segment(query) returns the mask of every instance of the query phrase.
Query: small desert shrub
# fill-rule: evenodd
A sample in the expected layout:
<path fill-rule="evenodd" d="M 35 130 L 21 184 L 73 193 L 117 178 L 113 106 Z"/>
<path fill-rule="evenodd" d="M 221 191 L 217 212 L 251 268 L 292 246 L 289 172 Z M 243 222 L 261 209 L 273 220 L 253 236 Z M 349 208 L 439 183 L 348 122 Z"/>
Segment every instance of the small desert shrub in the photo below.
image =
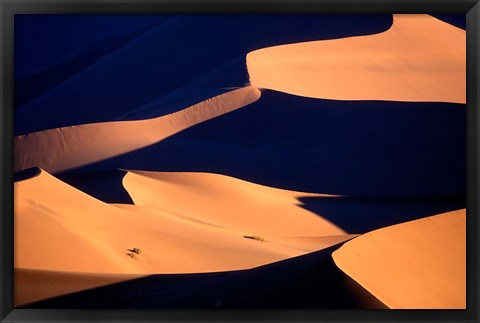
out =
<path fill-rule="evenodd" d="M 132 252 L 136 254 L 141 254 L 142 250 L 139 248 L 134 248 L 133 247 Z"/>
<path fill-rule="evenodd" d="M 132 253 L 127 253 L 128 256 L 134 259 L 138 259 L 137 258 L 136 254 Z"/>
<path fill-rule="evenodd" d="M 266 241 L 263 237 L 259 236 L 251 235 L 244 235 L 243 238 L 255 240 L 263 242 L 267 242 Z"/>

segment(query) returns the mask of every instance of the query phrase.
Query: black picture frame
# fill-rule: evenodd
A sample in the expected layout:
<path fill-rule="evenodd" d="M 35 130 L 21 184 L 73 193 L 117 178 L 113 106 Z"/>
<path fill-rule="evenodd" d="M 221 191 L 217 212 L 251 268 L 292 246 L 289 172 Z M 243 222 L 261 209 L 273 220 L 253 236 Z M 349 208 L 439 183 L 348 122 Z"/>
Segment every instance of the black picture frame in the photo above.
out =
<path fill-rule="evenodd" d="M 331 322 L 346 321 L 397 321 L 420 322 L 431 321 L 478 322 L 479 287 L 478 283 L 479 263 L 479 195 L 480 164 L 479 91 L 480 5 L 478 0 L 303 0 L 245 0 L 116 0 L 91 1 L 47 0 L 32 1 L 24 0 L 0 0 L 1 38 L 1 107 L 0 111 L 1 133 L 0 148 L 1 262 L 0 271 L 1 281 L 0 316 L 1 322 L 67 321 L 170 321 L 179 322 L 242 321 L 246 322 L 263 321 L 288 322 L 317 321 Z M 433 13 L 465 13 L 467 17 L 467 207 L 467 310 L 461 310 L 231 310 L 225 309 L 207 310 L 88 310 L 48 309 L 14 309 L 13 304 L 13 139 L 13 64 L 14 60 L 13 45 L 14 14 L 53 14 L 76 14 L 99 13 L 109 14 L 142 13 Z"/>

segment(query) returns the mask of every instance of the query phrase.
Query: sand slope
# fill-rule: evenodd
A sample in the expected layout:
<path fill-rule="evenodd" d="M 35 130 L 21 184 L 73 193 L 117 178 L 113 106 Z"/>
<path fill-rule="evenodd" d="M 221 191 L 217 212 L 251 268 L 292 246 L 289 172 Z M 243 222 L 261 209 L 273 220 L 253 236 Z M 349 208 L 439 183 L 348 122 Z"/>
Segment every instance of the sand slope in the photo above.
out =
<path fill-rule="evenodd" d="M 242 235 L 270 233 L 267 221 L 271 215 L 259 212 L 242 214 L 241 222 L 259 224 L 249 227 L 238 225 L 232 229 L 224 227 L 225 223 L 215 217 L 215 212 L 198 220 L 192 213 L 196 204 L 200 211 L 217 203 L 222 203 L 220 190 L 215 194 L 210 190 L 209 201 L 197 199 L 192 195 L 188 203 L 171 200 L 164 205 L 167 211 L 175 210 L 180 213 L 150 211 L 146 208 L 134 206 L 117 207 L 99 201 L 63 183 L 47 173 L 43 171 L 35 177 L 15 183 L 15 268 L 59 271 L 138 274 L 145 273 L 177 273 L 218 271 L 249 268 L 298 255 L 315 249 L 310 241 L 302 250 L 296 249 L 298 242 L 291 245 L 271 239 L 266 242 L 244 239 Z M 292 234 L 320 236 L 327 232 L 344 233 L 312 214 L 297 219 L 294 214 L 289 217 Z M 349 239 L 350 235 L 334 238 L 329 237 L 318 245 L 319 249 Z M 139 247 L 144 251 L 136 260 L 127 256 L 128 248 Z M 303 231 L 299 229 L 302 222 L 309 224 Z M 186 209 L 178 211 L 177 204 Z"/>
<path fill-rule="evenodd" d="M 255 49 L 294 42 L 336 38 L 357 35 L 365 35 L 384 31 L 391 25 L 392 15 L 334 15 L 330 14 L 321 16 L 288 14 L 284 15 L 178 15 L 162 23 L 124 44 L 112 52 L 99 54 L 97 61 L 86 64 L 85 57 L 76 57 L 76 65 L 57 66 L 57 72 L 75 71 L 79 64 L 87 66 L 15 111 L 15 134 L 20 135 L 37 131 L 87 123 L 106 122 L 163 97 L 238 57 L 244 58 L 247 53 Z M 222 77 L 217 80 L 221 87 L 244 86 L 249 78 L 244 78 L 244 72 L 237 74 L 233 71 L 227 80 Z M 71 22 L 75 18 L 67 17 L 50 17 L 50 21 L 58 26 L 55 31 L 64 30 L 66 25 L 61 23 L 61 19 L 69 21 L 78 29 L 91 30 L 92 26 L 87 22 Z M 43 88 L 50 79 L 65 79 L 56 72 L 38 78 L 30 85 L 30 89 Z M 33 46 L 29 48 L 18 48 L 20 57 L 28 57 L 37 50 Z M 25 97 L 29 90 L 15 85 L 16 97 Z M 65 46 L 65 42 L 52 40 L 57 36 L 53 35 L 49 39 L 54 48 Z M 73 42 L 77 38 L 67 40 L 66 44 Z M 93 24 L 98 26 L 93 16 Z M 37 28 L 43 30 L 45 24 Z"/>
<path fill-rule="evenodd" d="M 435 207 L 412 206 L 389 213 L 390 201 L 303 192 L 400 196 L 462 193 L 464 162 L 460 153 L 464 148 L 457 139 L 464 135 L 465 71 L 465 32 L 427 15 L 394 15 L 394 24 L 386 31 L 391 16 L 301 18 L 278 16 L 271 21 L 255 15 L 247 26 L 234 16 L 220 16 L 207 23 L 195 15 L 174 18 L 125 40 L 106 55 L 82 55 L 32 79 L 18 95 L 29 94 L 16 112 L 16 131 L 22 135 L 15 138 L 14 171 L 44 168 L 15 181 L 15 305 L 46 300 L 46 304 L 89 304 L 95 306 L 159 307 L 196 305 L 202 307 L 268 306 L 287 307 L 359 305 L 350 281 L 346 282 L 343 271 L 391 308 L 465 308 L 465 209 L 375 230 L 353 240 L 331 253 L 368 225 L 378 227 L 401 222 L 403 210 L 412 218 L 424 215 Z M 117 194 L 128 194 L 134 204 L 107 204 L 84 193 L 48 173 L 68 175 L 69 170 L 94 177 L 96 167 L 112 178 L 107 182 L 95 177 L 91 184 Z M 251 85 L 246 86 L 244 57 L 247 52 L 247 66 Z M 69 71 L 59 79 L 55 69 Z M 132 254 L 132 248 L 142 248 L 141 255 Z M 167 51 L 160 42 L 171 40 Z M 309 299 L 312 292 L 318 293 L 318 299 Z M 277 91 L 264 91 L 261 99 L 260 87 Z M 253 184 L 245 179 L 277 187 Z M 45 123 L 36 121 L 50 115 Z M 351 101 L 318 100 L 322 98 Z"/>
<path fill-rule="evenodd" d="M 437 215 L 376 230 L 356 238 L 346 243 L 339 249 L 333 253 L 334 262 L 346 273 L 388 306 L 395 309 L 466 309 L 466 213 L 464 209 Z"/>
<path fill-rule="evenodd" d="M 320 250 L 345 241 L 355 236 L 347 234 L 315 215 L 301 209 L 290 214 L 280 212 L 281 206 L 290 211 L 296 210 L 291 196 L 297 193 L 270 189 L 217 175 L 207 174 L 159 174 L 163 181 L 134 173 L 128 173 L 126 181 L 129 191 L 136 193 L 142 191 L 147 198 L 152 197 L 150 189 L 163 189 L 156 192 L 158 196 L 168 196 L 162 200 L 162 209 L 140 205 L 112 205 L 104 203 L 62 182 L 43 170 L 39 170 L 34 176 L 15 182 L 15 268 L 19 274 L 16 278 L 16 304 L 19 305 L 77 291 L 133 279 L 148 274 L 199 273 L 247 269 Z M 255 197 L 247 207 L 231 212 L 235 205 L 231 204 L 235 195 L 240 202 Z M 127 255 L 133 247 L 141 248 L 143 252 L 134 259 Z M 74 278 L 76 283 L 48 284 L 50 277 L 63 282 Z M 246 239 L 243 235 L 264 235 L 265 241 Z M 186 193 L 174 199 L 178 188 L 186 187 Z M 224 220 L 218 214 L 226 215 Z M 206 212 L 210 207 L 214 212 Z"/>
<path fill-rule="evenodd" d="M 378 101 L 338 101 L 301 97 L 270 90 L 264 90 L 259 100 L 245 107 L 194 126 L 152 145 L 136 151 L 85 167 L 75 171 L 87 172 L 119 168 L 156 171 L 219 173 L 268 186 L 298 191 L 358 196 L 418 196 L 459 193 L 465 190 L 465 105 L 450 103 Z"/>
<path fill-rule="evenodd" d="M 340 246 L 336 245 L 326 249 L 274 263 L 246 270 L 213 273 L 193 274 L 153 275 L 111 285 L 92 289 L 27 305 L 27 308 L 173 308 L 254 308 L 258 309 L 273 308 L 281 309 L 290 308 L 387 308 L 367 291 L 346 275 L 334 264 L 331 253 Z M 72 280 L 84 281 L 89 279 L 94 282 L 91 276 L 86 275 L 68 274 L 57 274 L 58 278 L 47 283 L 50 288 L 62 289 L 56 284 L 70 280 L 69 285 L 76 285 Z M 17 271 L 21 277 L 33 281 L 37 278 L 55 278 L 55 273 L 32 271 Z M 34 285 L 24 286 L 26 291 Z"/>
<path fill-rule="evenodd" d="M 283 45 L 256 50 L 247 54 L 247 65 L 252 85 L 262 88 L 266 88 L 303 96 L 344 100 L 384 100 L 407 101 L 426 101 L 466 103 L 466 32 L 460 29 L 428 15 L 402 15 L 395 15 L 392 27 L 381 34 Z"/>
<path fill-rule="evenodd" d="M 298 206 L 298 198 L 302 196 L 316 196 L 312 194 L 276 189 L 243 181 L 235 178 L 221 175 L 204 173 L 170 173 L 139 171 L 129 171 L 123 180 L 124 186 L 136 205 L 152 207 L 174 215 L 238 231 L 244 234 L 259 235 L 269 239 L 273 236 L 326 236 L 345 234 L 345 232 L 330 222 L 317 215 Z"/>
<path fill-rule="evenodd" d="M 97 123 L 53 129 L 15 137 L 14 142 L 14 170 L 18 171 L 33 167 L 39 167 L 53 173 L 59 172 L 98 161 L 150 145 L 194 125 L 237 109 L 249 104 L 259 99 L 260 91 L 252 87 L 245 87 L 214 97 L 185 109 L 162 117 L 147 120 Z"/>

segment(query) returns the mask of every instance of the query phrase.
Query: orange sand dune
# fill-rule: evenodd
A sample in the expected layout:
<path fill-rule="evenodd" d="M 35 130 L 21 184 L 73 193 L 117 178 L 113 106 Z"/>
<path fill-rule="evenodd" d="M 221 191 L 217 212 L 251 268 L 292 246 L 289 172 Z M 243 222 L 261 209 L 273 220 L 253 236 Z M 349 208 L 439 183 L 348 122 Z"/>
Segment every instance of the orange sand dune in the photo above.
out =
<path fill-rule="evenodd" d="M 332 254 L 336 265 L 388 306 L 395 309 L 466 309 L 466 211 L 464 209 L 433 216 L 380 229 L 363 235 L 346 243 L 339 249 Z"/>
<path fill-rule="evenodd" d="M 189 127 L 232 111 L 245 106 L 259 99 L 260 91 L 253 87 L 245 87 L 212 98 L 175 113 L 157 118 L 135 121 L 120 121 L 89 124 L 53 129 L 20 136 L 14 138 L 14 170 L 18 171 L 33 167 L 39 167 L 51 173 L 56 173 L 112 157 L 153 144 Z"/>
<path fill-rule="evenodd" d="M 242 235 L 258 235 L 269 239 L 273 237 L 318 236 L 345 235 L 345 231 L 323 218 L 299 206 L 298 198 L 314 194 L 282 190 L 251 183 L 231 177 L 222 175 L 205 173 L 181 173 L 137 171 L 129 171 L 123 180 L 123 184 L 136 205 L 151 207 L 184 219 L 212 224 L 235 231 Z"/>
<path fill-rule="evenodd" d="M 132 279 L 151 274 L 216 272 L 251 268 L 316 251 L 343 242 L 355 236 L 347 234 L 321 218 L 295 206 L 294 196 L 300 193 L 272 189 L 219 175 L 190 173 L 175 174 L 128 173 L 125 181 L 129 191 L 135 194 L 144 193 L 147 198 L 154 197 L 154 189 L 163 207 L 138 205 L 112 205 L 104 203 L 64 183 L 42 170 L 36 176 L 15 183 L 15 224 L 14 240 L 16 278 L 15 283 L 15 302 L 17 306 L 52 297 Z M 141 248 L 142 252 L 133 259 L 128 254 L 130 248 Z M 244 238 L 244 234 L 263 236 L 264 241 Z M 248 199 L 250 207 L 234 203 L 235 198 L 244 204 Z M 186 189 L 185 195 L 177 196 L 178 189 Z M 53 278 L 55 283 L 48 283 Z"/>
<path fill-rule="evenodd" d="M 250 52 L 247 56 L 247 64 L 251 84 L 260 88 L 266 88 L 302 96 L 343 100 L 431 101 L 466 103 L 466 32 L 460 29 L 428 15 L 402 15 L 395 15 L 392 27 L 381 34 L 300 43 L 269 47 Z"/>
<path fill-rule="evenodd" d="M 168 211 L 164 214 L 146 210 L 142 207 L 133 206 L 121 208 L 104 203 L 60 181 L 43 170 L 38 176 L 15 183 L 15 267 L 22 269 L 79 272 L 144 274 L 159 273 L 185 273 L 219 271 L 249 268 L 300 255 L 312 249 L 311 243 L 303 249 L 297 248 L 298 244 L 277 243 L 272 233 L 288 235 L 291 227 L 292 235 L 313 235 L 320 236 L 325 233 L 338 234 L 344 233 L 319 217 L 311 214 L 293 213 L 285 220 L 270 221 L 277 216 L 281 218 L 280 209 L 243 209 L 249 213 L 236 213 L 242 217 L 231 229 L 226 225 L 235 222 L 224 203 L 223 214 L 231 219 L 220 222 L 216 215 L 223 197 L 221 191 L 209 191 L 209 200 L 204 200 L 190 195 L 190 200 L 161 200 Z M 133 174 L 127 179 L 129 189 L 135 191 L 141 189 L 148 193 L 148 189 L 135 182 L 149 177 Z M 179 186 L 185 185 L 189 176 L 196 180 L 203 175 L 189 174 L 184 178 L 178 175 L 170 178 L 171 188 L 174 192 L 174 181 L 179 181 Z M 319 242 L 317 250 L 348 239 L 351 235 L 344 235 L 343 240 L 327 238 L 325 242 Z M 256 193 L 242 190 L 243 185 L 231 185 L 242 202 L 242 195 L 249 196 Z M 142 253 L 135 260 L 126 255 L 134 247 L 142 248 Z M 267 241 L 263 242 L 244 238 L 243 235 L 265 235 Z M 263 196 L 271 199 L 264 206 L 281 202 L 282 196 L 276 197 L 272 194 Z M 213 175 L 210 183 L 218 183 L 217 188 L 223 185 L 221 176 Z M 214 212 L 203 214 L 202 221 L 192 221 L 211 206 Z M 158 197 L 164 194 L 174 196 L 176 192 L 170 193 L 158 190 Z M 284 221 L 290 221 L 286 228 L 276 229 L 285 226 Z M 258 188 L 257 195 L 265 194 Z M 158 180 L 149 179 L 155 184 Z M 250 202 L 259 204 L 259 200 Z M 198 189 L 197 194 L 203 193 Z"/>

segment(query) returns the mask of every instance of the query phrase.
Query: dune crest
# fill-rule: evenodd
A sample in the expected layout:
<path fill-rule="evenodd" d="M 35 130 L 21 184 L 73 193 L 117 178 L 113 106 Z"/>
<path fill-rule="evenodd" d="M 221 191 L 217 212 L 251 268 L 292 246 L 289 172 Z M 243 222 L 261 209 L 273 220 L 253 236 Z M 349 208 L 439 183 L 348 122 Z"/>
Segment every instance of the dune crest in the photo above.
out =
<path fill-rule="evenodd" d="M 14 172 L 33 167 L 39 167 L 51 173 L 56 173 L 99 161 L 148 146 L 194 125 L 243 107 L 254 102 L 260 98 L 260 90 L 250 86 L 232 91 L 216 96 L 185 109 L 165 116 L 145 120 L 108 122 L 88 124 L 52 129 L 14 137 Z"/>
<path fill-rule="evenodd" d="M 276 237 L 344 235 L 346 232 L 322 217 L 299 206 L 299 197 L 312 196 L 323 196 L 335 198 L 331 195 L 312 194 L 278 189 L 260 185 L 227 176 L 208 173 L 195 173 L 187 172 L 181 173 L 167 172 L 129 171 L 123 180 L 123 185 L 136 205 L 157 209 L 168 213 L 198 221 L 213 223 L 222 227 L 237 231 L 241 234 L 254 234 L 265 236 L 268 240 L 272 234 Z"/>
<path fill-rule="evenodd" d="M 339 249 L 332 254 L 336 265 L 389 307 L 395 309 L 466 309 L 466 210 L 462 209 L 396 225 L 376 230 L 358 237 L 346 243 Z"/>
<path fill-rule="evenodd" d="M 410 15 L 400 14 L 395 16 L 392 27 L 388 30 L 379 34 L 299 43 L 269 47 L 250 52 L 247 56 L 247 65 L 251 84 L 260 88 L 266 88 L 306 97 L 346 100 L 388 100 L 392 101 L 439 102 L 466 103 L 466 32 L 428 15 Z"/>
<path fill-rule="evenodd" d="M 160 180 L 128 172 L 127 186 L 131 192 L 143 191 L 149 198 L 149 187 L 142 187 L 144 179 L 154 189 L 161 188 L 160 179 L 166 182 L 165 190 L 158 191 L 158 196 L 172 197 L 177 193 L 175 187 L 185 187 L 191 199 L 180 201 L 159 199 L 167 211 L 143 205 L 113 205 L 102 202 L 66 184 L 40 168 L 14 183 L 15 196 L 14 231 L 15 301 L 17 306 L 47 298 L 155 274 L 202 273 L 248 269 L 276 262 L 327 248 L 350 239 L 356 235 L 344 234 L 315 215 L 293 214 L 284 219 L 275 213 L 280 209 L 260 209 L 280 202 L 285 207 L 291 193 L 287 191 L 276 190 L 214 174 L 159 174 Z M 231 199 L 221 200 L 221 194 L 254 199 L 253 203 L 257 207 L 239 208 L 246 213 L 240 213 Z M 297 236 L 275 236 L 289 233 L 279 230 L 278 223 L 287 222 Z M 231 225 L 227 226 L 215 216 L 220 208 Z M 203 212 L 217 203 L 212 215 Z M 47 279 L 54 279 L 65 283 L 46 284 Z M 224 185 L 232 185 L 232 190 L 223 193 Z M 141 254 L 133 254 L 133 248 L 141 248 Z M 209 179 L 213 187 L 207 187 L 204 179 Z M 326 230 L 335 234 L 321 236 Z M 207 201 L 203 193 L 212 194 Z M 242 215 L 236 221 L 231 215 Z M 272 222 L 272 216 L 278 219 Z"/>
<path fill-rule="evenodd" d="M 266 208 L 264 213 L 245 213 L 239 222 L 251 223 L 251 227 L 234 226 L 227 228 L 213 215 L 194 220 L 208 204 L 200 205 L 201 199 L 191 195 L 191 199 L 182 201 L 172 200 L 168 202 L 171 206 L 165 205 L 165 212 L 141 206 L 131 205 L 116 206 L 104 203 L 62 182 L 46 172 L 42 171 L 35 176 L 15 183 L 15 268 L 56 271 L 127 274 L 182 273 L 205 272 L 247 269 L 296 256 L 350 239 L 351 235 L 333 238 L 327 236 L 325 241 L 309 242 L 303 245 L 297 241 L 293 243 L 275 240 L 274 232 L 264 229 L 272 216 Z M 298 224 L 292 223 L 293 232 L 321 236 L 324 223 L 321 218 L 311 214 L 310 223 L 301 217 L 298 221 L 312 224 L 300 232 Z M 135 260 L 128 256 L 129 250 L 136 247 L 144 250 Z M 221 190 L 210 196 L 210 206 L 220 200 Z M 147 177 L 138 175 L 128 177 L 129 189 L 138 185 L 131 180 Z M 268 241 L 256 241 L 243 235 L 263 235 Z M 224 214 L 228 215 L 228 204 L 222 204 Z M 171 194 L 176 194 L 174 186 L 170 186 Z M 340 230 L 331 230 L 334 234 L 341 235 Z M 168 195 L 168 189 L 157 193 Z M 266 204 L 279 202 L 280 197 Z M 175 209 L 179 215 L 170 211 Z M 250 196 L 250 192 L 242 192 Z M 176 209 L 183 206 L 183 210 Z"/>

